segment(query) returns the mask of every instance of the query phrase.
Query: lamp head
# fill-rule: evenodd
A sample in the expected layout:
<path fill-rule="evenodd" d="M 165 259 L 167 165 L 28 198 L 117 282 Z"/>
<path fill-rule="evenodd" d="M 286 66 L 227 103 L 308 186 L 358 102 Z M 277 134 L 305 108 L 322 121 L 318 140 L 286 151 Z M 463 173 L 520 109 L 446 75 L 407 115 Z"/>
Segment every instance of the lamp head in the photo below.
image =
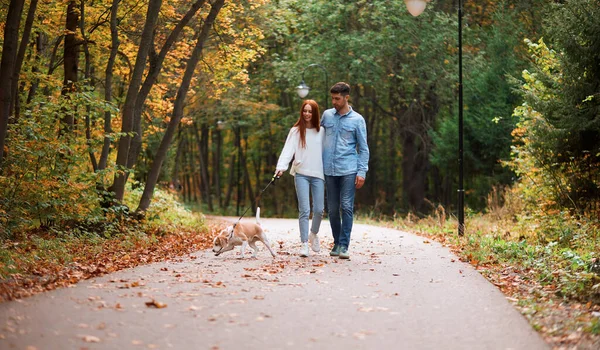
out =
<path fill-rule="evenodd" d="M 306 85 L 304 81 L 302 81 L 299 86 L 296 87 L 296 89 L 297 93 L 300 98 L 305 98 L 308 94 L 310 89 L 308 85 Z"/>
<path fill-rule="evenodd" d="M 405 3 L 408 10 L 411 15 L 415 17 L 420 15 L 425 9 L 428 1 L 424 0 L 404 0 Z"/>

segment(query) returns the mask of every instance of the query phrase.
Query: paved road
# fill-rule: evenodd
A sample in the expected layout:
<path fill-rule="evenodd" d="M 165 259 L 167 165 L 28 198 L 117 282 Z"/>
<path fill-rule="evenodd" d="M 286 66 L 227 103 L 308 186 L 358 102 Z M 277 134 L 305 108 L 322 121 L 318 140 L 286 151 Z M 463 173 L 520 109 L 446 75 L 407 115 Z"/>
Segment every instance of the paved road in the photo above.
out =
<path fill-rule="evenodd" d="M 461 262 L 445 248 L 434 242 L 400 231 L 364 225 L 355 225 L 350 253 L 352 258 L 347 261 L 329 257 L 326 249 L 305 259 L 296 255 L 299 246 L 296 220 L 263 219 L 263 224 L 278 255 L 274 260 L 263 248 L 256 259 L 239 259 L 239 249 L 216 257 L 209 251 L 202 251 L 179 260 L 142 266 L 82 282 L 73 287 L 54 291 L 17 301 L 0 304 L 0 349 L 380 349 L 548 349 L 547 345 L 495 287 L 489 283 L 469 265 Z M 323 222 L 321 235 L 327 247 L 331 242 L 328 222 Z M 145 303 L 153 301 L 164 308 L 149 307 Z"/>

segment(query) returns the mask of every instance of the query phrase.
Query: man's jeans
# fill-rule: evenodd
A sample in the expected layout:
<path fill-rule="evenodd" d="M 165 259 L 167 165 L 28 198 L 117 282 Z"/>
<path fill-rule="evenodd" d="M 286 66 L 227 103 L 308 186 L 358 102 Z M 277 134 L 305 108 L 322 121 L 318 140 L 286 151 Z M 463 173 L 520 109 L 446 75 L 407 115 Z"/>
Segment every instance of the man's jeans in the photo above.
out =
<path fill-rule="evenodd" d="M 325 176 L 327 191 L 328 214 L 334 240 L 334 244 L 345 247 L 349 247 L 351 233 L 353 224 L 353 215 L 355 191 L 355 186 L 356 174 L 341 176 Z M 340 215 L 341 208 L 341 217 Z"/>
<path fill-rule="evenodd" d="M 316 234 L 319 230 L 323 215 L 324 207 L 324 180 L 316 177 L 307 176 L 296 173 L 295 176 L 295 184 L 298 201 L 299 215 L 299 225 L 301 242 L 308 242 L 308 233 L 310 209 L 309 189 L 312 194 L 313 204 L 313 217 L 311 231 Z"/>

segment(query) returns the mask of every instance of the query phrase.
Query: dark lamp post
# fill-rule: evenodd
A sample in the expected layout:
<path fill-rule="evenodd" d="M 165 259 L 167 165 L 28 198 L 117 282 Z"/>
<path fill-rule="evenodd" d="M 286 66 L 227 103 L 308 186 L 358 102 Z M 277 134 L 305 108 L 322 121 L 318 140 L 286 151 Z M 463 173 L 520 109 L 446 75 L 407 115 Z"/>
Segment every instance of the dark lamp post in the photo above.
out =
<path fill-rule="evenodd" d="M 463 144 L 463 95 L 462 72 L 462 26 L 463 0 L 458 0 L 458 33 L 459 65 L 459 116 L 458 127 L 459 131 L 458 140 L 458 154 L 459 176 L 458 203 L 458 233 L 460 236 L 464 235 L 465 228 L 464 219 L 464 179 Z M 413 16 L 418 16 L 425 10 L 428 0 L 404 0 L 408 10 Z"/>
<path fill-rule="evenodd" d="M 329 87 L 328 76 L 327 71 L 325 67 L 319 64 L 311 64 L 304 68 L 302 75 L 302 81 L 299 86 L 296 87 L 296 90 L 299 97 L 303 99 L 307 96 L 311 88 L 305 83 L 304 74 L 307 69 L 313 67 L 318 67 L 324 72 L 325 76 L 325 83 L 326 87 L 324 104 L 326 110 L 328 107 L 329 91 Z"/>

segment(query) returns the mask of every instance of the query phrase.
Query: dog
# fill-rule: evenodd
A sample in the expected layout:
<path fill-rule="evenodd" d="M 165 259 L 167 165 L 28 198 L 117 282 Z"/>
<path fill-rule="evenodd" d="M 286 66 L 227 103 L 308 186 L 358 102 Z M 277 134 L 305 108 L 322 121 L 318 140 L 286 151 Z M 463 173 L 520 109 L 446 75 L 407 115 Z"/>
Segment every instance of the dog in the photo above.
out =
<path fill-rule="evenodd" d="M 232 250 L 237 246 L 241 245 L 241 257 L 244 258 L 245 250 L 248 245 L 253 249 L 253 257 L 255 257 L 258 250 L 255 244 L 257 241 L 261 241 L 267 248 L 273 257 L 276 256 L 271 247 L 269 241 L 260 224 L 260 208 L 257 208 L 256 219 L 256 223 L 243 222 L 239 222 L 235 225 L 231 225 L 220 231 L 213 241 L 213 251 L 216 257 L 225 252 Z"/>

